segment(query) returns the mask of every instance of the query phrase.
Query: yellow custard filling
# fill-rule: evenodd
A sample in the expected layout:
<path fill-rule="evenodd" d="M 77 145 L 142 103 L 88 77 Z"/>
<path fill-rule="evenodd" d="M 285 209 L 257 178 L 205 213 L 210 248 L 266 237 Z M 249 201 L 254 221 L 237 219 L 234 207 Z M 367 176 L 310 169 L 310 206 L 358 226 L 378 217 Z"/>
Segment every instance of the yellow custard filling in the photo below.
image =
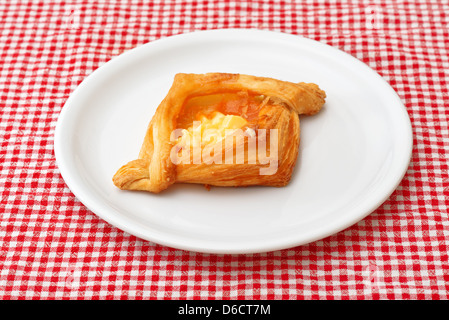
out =
<path fill-rule="evenodd" d="M 234 130 L 241 129 L 249 123 L 243 117 L 235 115 L 225 115 L 220 112 L 216 111 L 208 115 L 199 115 L 199 121 L 194 121 L 192 125 L 186 129 L 183 129 L 182 136 L 177 140 L 180 145 L 200 146 L 203 147 L 207 145 L 216 143 L 224 139 L 227 133 L 228 134 L 233 132 L 228 130 Z"/>

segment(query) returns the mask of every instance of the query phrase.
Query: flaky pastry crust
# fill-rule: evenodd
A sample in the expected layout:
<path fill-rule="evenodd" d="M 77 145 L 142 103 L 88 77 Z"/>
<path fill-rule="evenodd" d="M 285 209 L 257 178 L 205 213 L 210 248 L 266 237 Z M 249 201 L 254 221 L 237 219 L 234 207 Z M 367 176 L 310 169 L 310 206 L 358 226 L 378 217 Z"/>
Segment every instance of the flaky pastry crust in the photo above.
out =
<path fill-rule="evenodd" d="M 300 128 L 299 115 L 313 115 L 320 111 L 325 101 L 326 93 L 315 84 L 311 83 L 294 83 L 270 78 L 239 74 L 218 73 L 196 74 L 186 74 L 180 73 L 175 76 L 173 83 L 168 93 L 158 107 L 148 127 L 138 158 L 121 167 L 113 177 L 113 182 L 118 188 L 126 190 L 140 190 L 158 193 L 168 188 L 173 183 L 193 183 L 217 186 L 241 186 L 260 185 L 280 187 L 287 185 L 290 180 L 297 159 L 300 139 Z M 278 129 L 278 157 L 279 161 L 277 171 L 270 175 L 260 175 L 260 169 L 267 165 L 246 163 L 240 164 L 208 164 L 204 163 L 194 164 L 174 164 L 170 157 L 170 153 L 175 144 L 170 138 L 173 130 L 177 129 L 179 117 L 182 113 L 187 101 L 194 97 L 231 92 L 244 92 L 254 95 L 259 95 L 266 97 L 265 102 L 259 109 L 257 118 L 254 122 L 254 127 L 258 129 Z"/>

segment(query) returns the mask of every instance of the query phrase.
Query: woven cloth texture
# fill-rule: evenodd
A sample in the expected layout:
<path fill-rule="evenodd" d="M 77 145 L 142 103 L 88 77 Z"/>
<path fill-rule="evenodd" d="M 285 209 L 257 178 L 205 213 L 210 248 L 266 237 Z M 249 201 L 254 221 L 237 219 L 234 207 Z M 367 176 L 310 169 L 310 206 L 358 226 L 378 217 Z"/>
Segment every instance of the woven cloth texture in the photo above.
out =
<path fill-rule="evenodd" d="M 384 1 L 327 1 L 323 0 L 277 1 L 172 0 L 168 1 L 77 1 L 0 1 L 0 271 L 0 298 L 5 299 L 447 299 L 449 286 L 448 264 L 449 226 L 448 212 L 449 198 L 449 109 L 448 105 L 449 65 L 449 2 L 436 0 Z M 377 210 L 361 221 L 345 230 L 319 241 L 289 249 L 266 253 L 239 255 L 218 255 L 183 251 L 148 242 L 122 231 L 102 220 L 89 210 L 72 194 L 59 173 L 53 149 L 55 125 L 65 101 L 86 76 L 117 55 L 145 43 L 180 33 L 220 28 L 246 28 L 270 30 L 299 35 L 331 45 L 361 60 L 377 72 L 396 90 L 406 107 L 413 126 L 413 155 L 406 175 L 394 193 Z"/>

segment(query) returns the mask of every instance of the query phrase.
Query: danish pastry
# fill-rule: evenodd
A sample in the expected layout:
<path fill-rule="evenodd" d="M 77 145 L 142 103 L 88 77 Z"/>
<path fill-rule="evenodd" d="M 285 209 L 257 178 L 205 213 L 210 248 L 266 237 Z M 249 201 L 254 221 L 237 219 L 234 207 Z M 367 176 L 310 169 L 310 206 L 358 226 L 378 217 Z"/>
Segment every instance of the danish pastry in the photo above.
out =
<path fill-rule="evenodd" d="M 326 95 L 315 83 L 294 83 L 270 78 L 239 74 L 218 73 L 196 74 L 180 74 L 176 75 L 168 93 L 158 107 L 149 124 L 138 158 L 121 167 L 113 177 L 113 182 L 118 188 L 126 190 L 141 190 L 158 193 L 175 183 L 194 183 L 209 186 L 242 186 L 259 185 L 279 187 L 287 185 L 290 180 L 297 159 L 300 139 L 300 128 L 299 115 L 313 115 L 320 111 L 325 101 Z"/>

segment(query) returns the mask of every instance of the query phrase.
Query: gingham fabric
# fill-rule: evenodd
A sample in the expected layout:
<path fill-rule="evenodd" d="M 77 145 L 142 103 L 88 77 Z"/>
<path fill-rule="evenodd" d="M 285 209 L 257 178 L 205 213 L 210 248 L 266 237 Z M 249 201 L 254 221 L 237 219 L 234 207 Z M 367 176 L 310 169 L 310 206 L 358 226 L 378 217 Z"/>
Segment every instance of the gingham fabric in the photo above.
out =
<path fill-rule="evenodd" d="M 323 0 L 279 1 L 172 0 L 168 1 L 5 1 L 0 2 L 0 132 L 1 136 L 0 165 L 0 298 L 5 299 L 448 299 L 449 193 L 449 108 L 448 104 L 449 66 L 449 4 L 447 0 L 371 1 L 327 1 Z M 55 125 L 65 101 L 84 78 L 113 57 L 142 44 L 180 33 L 217 28 L 253 28 L 279 31 L 304 36 L 339 48 L 369 65 L 388 81 L 404 102 L 413 125 L 414 147 L 410 166 L 403 180 L 391 197 L 369 216 L 352 227 L 324 239 L 299 247 L 268 253 L 241 255 L 213 255 L 177 250 L 139 239 L 103 221 L 76 199 L 64 182 L 55 163 L 53 147 Z"/>

